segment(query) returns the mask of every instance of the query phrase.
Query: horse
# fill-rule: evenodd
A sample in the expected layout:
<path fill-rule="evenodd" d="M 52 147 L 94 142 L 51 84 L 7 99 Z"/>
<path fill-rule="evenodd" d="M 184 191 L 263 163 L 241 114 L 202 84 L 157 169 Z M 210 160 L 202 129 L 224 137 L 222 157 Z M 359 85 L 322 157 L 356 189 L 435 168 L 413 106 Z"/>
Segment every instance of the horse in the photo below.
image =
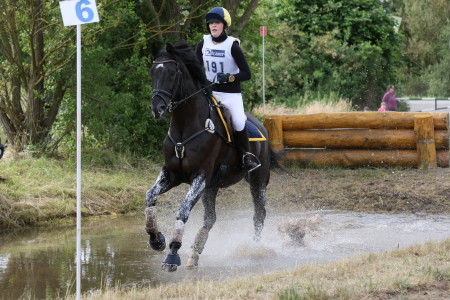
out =
<path fill-rule="evenodd" d="M 186 263 L 187 268 L 198 268 L 199 256 L 204 249 L 210 231 L 216 220 L 215 201 L 219 189 L 228 187 L 244 179 L 249 183 L 254 207 L 254 239 L 259 241 L 266 216 L 266 188 L 269 182 L 271 168 L 276 162 L 267 137 L 266 141 L 250 142 L 250 151 L 257 156 L 262 166 L 248 174 L 242 167 L 241 156 L 232 141 L 232 130 L 224 122 L 226 113 L 219 109 L 221 104 L 212 99 L 206 76 L 191 46 L 185 42 L 179 42 L 175 44 L 167 44 L 164 50 L 159 51 L 154 58 L 150 72 L 152 79 L 152 101 L 150 109 L 155 119 L 162 119 L 166 113 L 170 113 L 170 127 L 163 143 L 164 164 L 154 185 L 146 192 L 145 229 L 149 236 L 150 247 L 157 251 L 163 251 L 167 245 L 164 235 L 159 231 L 156 216 L 156 202 L 158 196 L 183 183 L 190 184 L 189 189 L 177 212 L 174 232 L 169 244 L 169 250 L 162 264 L 162 269 L 170 272 L 176 271 L 181 262 L 178 252 L 182 244 L 183 233 L 191 211 L 201 197 L 204 207 L 204 222 L 196 236 Z M 254 117 L 247 113 L 248 118 L 264 136 L 268 137 L 267 129 Z"/>

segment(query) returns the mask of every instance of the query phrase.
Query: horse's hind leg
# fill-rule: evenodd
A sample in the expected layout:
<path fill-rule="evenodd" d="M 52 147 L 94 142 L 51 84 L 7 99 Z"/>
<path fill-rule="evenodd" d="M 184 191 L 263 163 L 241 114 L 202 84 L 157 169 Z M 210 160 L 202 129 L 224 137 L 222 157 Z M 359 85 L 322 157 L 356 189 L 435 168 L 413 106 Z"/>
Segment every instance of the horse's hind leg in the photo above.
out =
<path fill-rule="evenodd" d="M 152 249 L 159 251 L 165 250 L 165 240 L 164 236 L 158 229 L 156 218 L 156 202 L 158 195 L 162 194 L 178 184 L 171 178 L 170 173 L 166 168 L 163 168 L 160 173 L 153 187 L 147 191 L 146 196 L 146 205 L 145 214 L 146 224 L 145 231 L 150 235 L 149 242 Z"/>
<path fill-rule="evenodd" d="M 254 206 L 254 218 L 253 216 L 255 235 L 255 241 L 259 241 L 264 224 L 266 213 L 265 205 L 266 203 L 266 185 L 257 184 L 259 185 L 251 184 L 251 192 L 253 200 Z"/>
<path fill-rule="evenodd" d="M 204 221 L 203 225 L 200 229 L 197 234 L 193 245 L 192 246 L 192 250 L 186 263 L 186 267 L 191 268 L 197 267 L 198 265 L 199 256 L 202 252 L 208 238 L 209 232 L 212 228 L 216 220 L 215 204 L 218 188 L 214 187 L 205 190 L 204 194 L 202 199 L 204 207 Z"/>

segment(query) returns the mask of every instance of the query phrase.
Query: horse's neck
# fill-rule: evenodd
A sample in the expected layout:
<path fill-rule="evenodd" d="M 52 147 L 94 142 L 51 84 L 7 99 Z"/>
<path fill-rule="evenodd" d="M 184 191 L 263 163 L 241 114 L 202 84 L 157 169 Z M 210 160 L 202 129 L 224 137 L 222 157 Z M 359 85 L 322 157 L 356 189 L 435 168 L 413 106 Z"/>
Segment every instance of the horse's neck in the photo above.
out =
<path fill-rule="evenodd" d="M 194 131 L 199 130 L 204 127 L 205 122 L 209 115 L 209 106 L 205 95 L 201 92 L 194 96 L 193 96 L 180 105 L 172 112 L 171 121 L 171 128 L 177 131 L 181 134 L 188 133 Z M 182 99 L 191 95 L 198 91 L 195 89 L 188 89 L 180 99 Z"/>

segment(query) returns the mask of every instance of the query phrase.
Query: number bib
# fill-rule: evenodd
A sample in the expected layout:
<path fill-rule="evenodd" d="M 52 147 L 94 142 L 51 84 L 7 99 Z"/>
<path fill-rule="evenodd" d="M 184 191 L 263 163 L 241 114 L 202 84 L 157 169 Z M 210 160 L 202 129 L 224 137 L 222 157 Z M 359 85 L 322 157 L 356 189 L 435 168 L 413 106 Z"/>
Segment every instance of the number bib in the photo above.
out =
<path fill-rule="evenodd" d="M 239 69 L 235 62 L 235 61 L 231 54 L 231 48 L 234 41 L 241 42 L 236 38 L 229 36 L 224 42 L 217 44 L 213 43 L 211 35 L 204 35 L 204 42 L 202 50 L 203 57 L 203 61 L 207 78 L 212 83 L 218 73 L 224 73 L 235 74 L 239 73 Z"/>

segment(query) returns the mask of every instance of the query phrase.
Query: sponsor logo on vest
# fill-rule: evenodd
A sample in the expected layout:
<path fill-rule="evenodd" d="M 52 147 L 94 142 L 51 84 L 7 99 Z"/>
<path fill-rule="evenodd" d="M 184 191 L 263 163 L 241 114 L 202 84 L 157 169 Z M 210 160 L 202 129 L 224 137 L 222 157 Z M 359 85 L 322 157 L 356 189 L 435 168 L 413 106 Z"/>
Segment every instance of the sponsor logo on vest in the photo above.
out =
<path fill-rule="evenodd" d="M 206 57 L 207 56 L 218 57 L 225 57 L 225 50 L 221 50 L 211 49 L 207 48 L 205 52 Z"/>

